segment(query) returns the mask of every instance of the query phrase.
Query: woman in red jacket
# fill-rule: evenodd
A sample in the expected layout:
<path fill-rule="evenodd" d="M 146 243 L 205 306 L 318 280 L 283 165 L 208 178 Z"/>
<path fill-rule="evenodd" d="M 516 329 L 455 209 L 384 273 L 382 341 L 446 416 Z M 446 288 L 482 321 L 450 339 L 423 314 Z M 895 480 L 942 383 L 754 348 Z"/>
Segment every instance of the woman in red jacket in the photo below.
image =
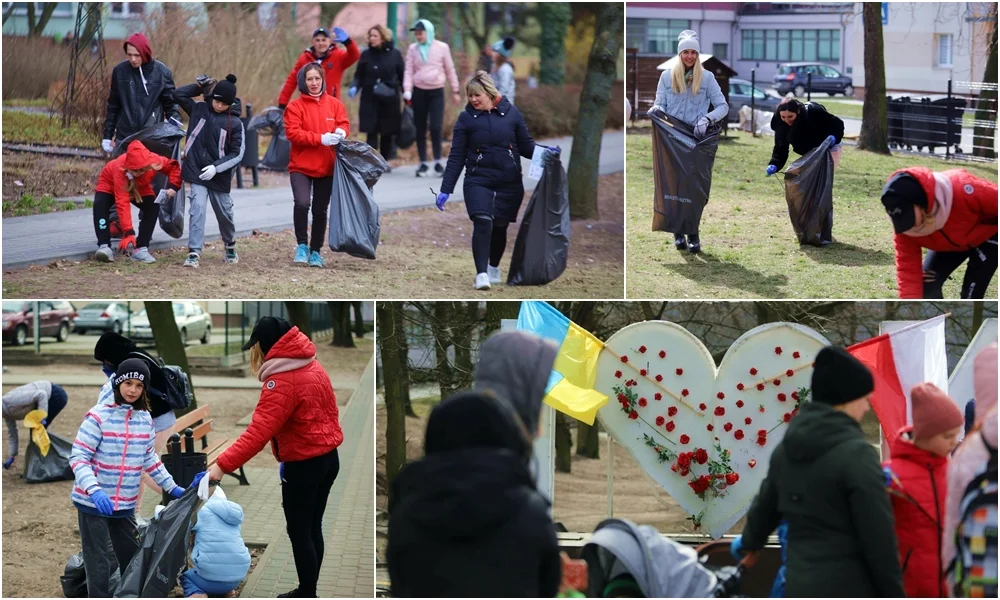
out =
<path fill-rule="evenodd" d="M 350 135 L 350 123 L 343 103 L 338 99 L 325 93 L 325 84 L 321 66 L 309 63 L 298 73 L 300 97 L 288 105 L 284 114 L 286 135 L 291 145 L 288 169 L 294 202 L 293 221 L 297 244 L 294 262 L 322 268 L 325 264 L 321 256 L 333 183 L 333 172 L 336 162 L 335 146 Z M 310 241 L 308 234 L 310 203 L 312 208 L 312 236 Z"/>
<path fill-rule="evenodd" d="M 315 345 L 302 333 L 283 319 L 263 316 L 257 323 L 243 350 L 249 350 L 251 368 L 263 385 L 260 397 L 249 426 L 208 471 L 209 479 L 218 481 L 227 473 L 237 470 L 261 451 L 270 440 L 272 452 L 278 461 L 282 490 L 282 503 L 299 581 L 298 588 L 278 597 L 316 597 L 317 580 L 324 553 L 322 521 L 329 494 L 339 471 L 338 447 L 343 440 L 335 394 L 328 375 L 316 358 Z"/>
<path fill-rule="evenodd" d="M 132 141 L 125 153 L 107 163 L 101 172 L 95 190 L 93 213 L 95 231 L 99 248 L 93 257 L 100 262 L 114 262 L 115 252 L 110 246 L 110 211 L 112 204 L 116 207 L 122 234 L 118 248 L 119 252 L 138 262 L 153 263 L 156 259 L 149 253 L 148 248 L 159 214 L 152 185 L 153 180 L 158 173 L 166 174 L 169 181 L 166 191 L 167 197 L 174 197 L 181 186 L 181 172 L 179 164 L 174 160 L 165 158 L 151 152 L 140 141 Z M 138 239 L 133 226 L 131 204 L 140 207 Z"/>
<path fill-rule="evenodd" d="M 313 45 L 301 54 L 285 81 L 279 96 L 279 108 L 286 108 L 296 89 L 300 70 L 307 64 L 317 64 L 322 67 L 321 74 L 325 71 L 326 89 L 330 95 L 338 99 L 344 72 L 359 60 L 361 52 L 357 45 L 342 28 L 335 27 L 333 31 L 334 35 L 332 39 L 324 28 L 315 29 L 312 40 Z M 344 47 L 331 49 L 333 42 L 340 43 Z"/>
<path fill-rule="evenodd" d="M 998 189 L 995 183 L 975 177 L 963 169 L 933 172 L 925 168 L 913 167 L 894 172 L 883 190 L 881 201 L 893 223 L 899 297 L 905 299 L 943 299 L 942 285 L 963 263 L 967 263 L 961 291 L 961 299 L 982 299 L 997 269 L 998 261 Z M 930 250 L 921 262 L 923 248 Z"/>

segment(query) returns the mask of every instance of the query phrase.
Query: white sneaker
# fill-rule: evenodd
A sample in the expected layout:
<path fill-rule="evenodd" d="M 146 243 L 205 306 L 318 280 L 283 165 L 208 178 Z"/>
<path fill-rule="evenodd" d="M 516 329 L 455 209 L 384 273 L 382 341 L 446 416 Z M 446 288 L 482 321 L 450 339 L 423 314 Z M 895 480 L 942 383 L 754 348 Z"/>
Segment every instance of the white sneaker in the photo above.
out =
<path fill-rule="evenodd" d="M 107 245 L 101 245 L 96 252 L 94 256 L 95 260 L 99 262 L 114 262 L 114 251 Z"/>
<path fill-rule="evenodd" d="M 491 286 L 490 281 L 489 275 L 486 273 L 480 273 L 476 275 L 475 284 L 475 290 L 489 290 Z"/>
<path fill-rule="evenodd" d="M 487 273 L 489 280 L 490 284 L 499 284 L 502 282 L 502 278 L 501 271 L 499 267 L 488 266 Z"/>
<path fill-rule="evenodd" d="M 132 261 L 141 262 L 149 264 L 156 262 L 156 259 L 149 252 L 147 247 L 140 247 L 132 254 L 131 259 Z"/>

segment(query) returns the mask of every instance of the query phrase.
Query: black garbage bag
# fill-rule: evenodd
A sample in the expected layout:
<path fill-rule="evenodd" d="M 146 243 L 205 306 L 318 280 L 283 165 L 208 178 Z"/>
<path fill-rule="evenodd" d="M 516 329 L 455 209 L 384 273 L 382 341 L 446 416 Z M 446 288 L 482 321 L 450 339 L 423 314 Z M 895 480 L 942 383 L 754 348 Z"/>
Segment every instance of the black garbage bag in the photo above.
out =
<path fill-rule="evenodd" d="M 570 216 L 566 173 L 559 158 L 551 156 L 545 162 L 543 173 L 534 190 L 523 215 L 514 246 L 507 285 L 542 285 L 553 281 L 561 275 L 567 266 L 570 237 Z"/>
<path fill-rule="evenodd" d="M 65 598 L 88 598 L 87 583 L 82 551 L 71 556 L 68 560 L 64 569 L 64 573 L 60 578 L 62 588 Z M 120 574 L 115 559 L 113 549 L 110 545 L 107 552 L 111 558 L 112 575 L 109 580 L 109 589 L 114 589 L 120 584 Z"/>
<path fill-rule="evenodd" d="M 786 168 L 784 177 L 786 201 L 792 226 L 800 244 L 821 246 L 825 232 L 827 238 L 832 227 L 832 212 L 833 162 L 829 152 L 832 143 L 826 139 L 821 145 L 801 157 Z"/>
<path fill-rule="evenodd" d="M 698 139 L 694 136 L 693 127 L 660 111 L 651 111 L 649 115 L 653 125 L 653 155 L 655 192 L 652 230 L 689 235 L 698 233 L 702 212 L 709 199 L 714 161 L 722 127 L 714 126 L 707 131 L 705 137 Z"/>
<path fill-rule="evenodd" d="M 166 234 L 176 239 L 182 237 L 184 232 L 186 192 L 184 184 L 172 198 L 168 197 L 159 205 L 159 214 L 158 219 L 160 227 Z"/>
<path fill-rule="evenodd" d="M 333 177 L 333 188 L 329 216 L 329 245 L 334 252 L 344 252 L 359 258 L 374 259 L 380 236 L 379 209 L 373 198 L 372 189 L 380 176 L 389 170 L 389 165 L 374 148 L 363 142 L 342 141 L 337 147 L 337 162 Z"/>
<path fill-rule="evenodd" d="M 287 170 L 290 157 L 290 143 L 286 137 L 283 119 L 284 110 L 273 106 L 265 109 L 253 117 L 248 123 L 247 130 L 262 132 L 272 137 L 263 158 L 258 165 L 266 169 L 283 171 Z"/>
<path fill-rule="evenodd" d="M 74 479 L 74 475 L 69 462 L 72 446 L 72 442 L 49 432 L 50 447 L 47 455 L 43 457 L 39 448 L 29 436 L 28 446 L 25 453 L 25 461 L 23 478 L 26 483 L 41 483 Z"/>
<path fill-rule="evenodd" d="M 399 148 L 406 149 L 413 145 L 416 139 L 416 130 L 414 117 L 412 108 L 407 104 L 403 110 L 401 120 L 399 133 L 397 134 L 396 143 Z"/>
<path fill-rule="evenodd" d="M 130 142 L 138 140 L 149 150 L 154 153 L 169 158 L 176 158 L 179 154 L 179 145 L 186 132 L 182 127 L 171 122 L 161 122 L 143 129 L 117 143 L 112 153 L 112 159 L 116 158 L 125 152 Z"/>
<path fill-rule="evenodd" d="M 179 574 L 186 566 L 186 559 L 189 549 L 191 519 L 199 505 L 196 486 L 190 486 L 181 497 L 169 503 L 159 516 L 150 522 L 140 538 L 140 547 L 121 575 L 121 581 L 115 589 L 114 597 L 148 597 L 165 598 L 176 585 Z"/>

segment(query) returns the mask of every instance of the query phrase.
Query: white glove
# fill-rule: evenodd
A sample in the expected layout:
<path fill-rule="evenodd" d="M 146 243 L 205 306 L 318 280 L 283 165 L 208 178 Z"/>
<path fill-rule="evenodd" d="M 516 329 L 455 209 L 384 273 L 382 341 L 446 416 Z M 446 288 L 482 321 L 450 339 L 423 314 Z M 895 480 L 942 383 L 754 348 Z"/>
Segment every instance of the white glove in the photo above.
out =
<path fill-rule="evenodd" d="M 209 491 L 210 479 L 208 476 L 204 476 L 199 483 L 197 495 L 201 500 L 206 501 L 208 500 L 210 495 Z"/>
<path fill-rule="evenodd" d="M 103 139 L 101 143 L 102 149 L 105 153 L 111 153 L 114 147 L 112 141 L 109 139 Z"/>
<path fill-rule="evenodd" d="M 695 126 L 694 131 L 695 137 L 700 138 L 704 137 L 707 129 L 711 121 L 706 117 L 701 117 Z"/>
<path fill-rule="evenodd" d="M 208 165 L 207 167 L 203 168 L 201 174 L 199 175 L 199 179 L 206 181 L 213 179 L 217 173 L 217 168 L 213 165 Z"/>
<path fill-rule="evenodd" d="M 321 141 L 322 145 L 327 146 L 333 146 L 339 143 L 339 140 L 336 133 L 324 133 L 321 137 Z"/>
<path fill-rule="evenodd" d="M 404 101 L 410 101 L 412 97 L 412 92 L 410 91 L 406 91 L 403 93 L 403 97 Z"/>
<path fill-rule="evenodd" d="M 334 132 L 335 137 L 336 136 L 335 146 L 345 139 L 347 134 L 343 129 L 337 128 Z"/>

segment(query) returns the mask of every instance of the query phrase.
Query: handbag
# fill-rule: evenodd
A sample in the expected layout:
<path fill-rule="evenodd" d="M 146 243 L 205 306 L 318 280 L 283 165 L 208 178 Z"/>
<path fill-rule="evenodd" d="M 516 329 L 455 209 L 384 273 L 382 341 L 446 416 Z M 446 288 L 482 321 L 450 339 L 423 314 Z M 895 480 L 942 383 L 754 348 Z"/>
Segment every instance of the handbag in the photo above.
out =
<path fill-rule="evenodd" d="M 396 89 L 384 83 L 379 78 L 373 87 L 373 92 L 376 98 L 380 100 L 387 101 L 394 99 L 397 95 Z"/>

